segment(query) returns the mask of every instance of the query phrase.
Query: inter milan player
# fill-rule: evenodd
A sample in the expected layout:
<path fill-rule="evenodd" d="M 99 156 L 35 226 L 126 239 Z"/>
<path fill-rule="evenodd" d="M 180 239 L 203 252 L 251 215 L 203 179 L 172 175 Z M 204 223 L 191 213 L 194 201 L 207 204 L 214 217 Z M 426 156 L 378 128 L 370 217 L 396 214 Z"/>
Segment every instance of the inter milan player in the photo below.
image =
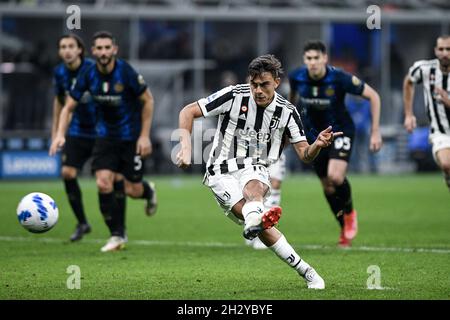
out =
<path fill-rule="evenodd" d="M 92 45 L 92 53 L 96 60 L 96 64 L 87 69 L 77 78 L 77 82 L 66 101 L 60 116 L 60 121 L 57 134 L 51 146 L 50 153 L 53 154 L 66 143 L 64 135 L 67 129 L 71 113 L 75 110 L 85 91 L 89 91 L 98 106 L 97 136 L 93 152 L 93 160 L 92 167 L 95 172 L 99 195 L 100 210 L 110 231 L 111 236 L 106 245 L 101 248 L 102 252 L 118 250 L 124 248 L 127 238 L 125 230 L 125 210 L 119 206 L 114 195 L 113 183 L 116 175 L 121 173 L 125 178 L 125 188 L 126 194 L 134 198 L 142 198 L 147 200 L 146 211 L 148 215 L 154 214 L 157 205 L 154 185 L 143 180 L 144 160 L 152 151 L 150 132 L 153 113 L 153 97 L 142 76 L 135 71 L 127 62 L 116 57 L 118 51 L 118 47 L 112 34 L 105 31 L 94 33 Z"/>

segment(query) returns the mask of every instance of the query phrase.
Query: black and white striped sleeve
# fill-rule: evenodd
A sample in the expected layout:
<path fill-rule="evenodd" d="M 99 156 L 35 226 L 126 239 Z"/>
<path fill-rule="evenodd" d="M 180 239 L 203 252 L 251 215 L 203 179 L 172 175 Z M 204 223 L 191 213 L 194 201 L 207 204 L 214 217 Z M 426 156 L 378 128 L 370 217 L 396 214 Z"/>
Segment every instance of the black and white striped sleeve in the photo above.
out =
<path fill-rule="evenodd" d="M 205 98 L 203 98 L 197 101 L 201 109 L 202 113 L 204 117 L 209 117 L 216 116 L 223 113 L 228 112 L 231 108 L 233 100 L 234 95 L 233 94 L 233 86 L 230 86 L 216 92 Z"/>
<path fill-rule="evenodd" d="M 302 122 L 299 114 L 295 108 L 294 108 L 288 122 L 286 132 L 288 136 L 290 143 L 293 144 L 297 143 L 301 141 L 306 141 L 306 139 Z"/>
<path fill-rule="evenodd" d="M 422 67 L 426 62 L 425 60 L 422 60 L 415 62 L 413 66 L 409 68 L 408 77 L 410 81 L 416 84 L 418 84 L 422 82 Z"/>

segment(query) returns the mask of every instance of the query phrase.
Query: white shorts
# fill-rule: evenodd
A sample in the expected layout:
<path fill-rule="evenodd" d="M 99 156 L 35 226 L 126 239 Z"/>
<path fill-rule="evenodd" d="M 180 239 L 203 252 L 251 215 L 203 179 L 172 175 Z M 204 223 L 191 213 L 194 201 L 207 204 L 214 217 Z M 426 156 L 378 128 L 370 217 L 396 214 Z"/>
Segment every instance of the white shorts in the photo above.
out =
<path fill-rule="evenodd" d="M 253 166 L 225 174 L 207 175 L 204 184 L 210 188 L 214 195 L 218 204 L 224 211 L 225 215 L 238 224 L 244 224 L 243 220 L 237 218 L 231 211 L 234 205 L 244 198 L 243 195 L 243 190 L 246 184 L 251 180 L 257 180 L 267 185 L 269 189 L 265 196 L 269 196 L 271 186 L 270 184 L 268 171 L 266 167 L 261 165 L 253 165 Z"/>
<path fill-rule="evenodd" d="M 268 167 L 268 168 L 270 179 L 275 179 L 281 181 L 283 180 L 286 172 L 286 158 L 284 154 L 285 153 L 282 153 L 278 161 L 277 161 Z"/>
<path fill-rule="evenodd" d="M 437 162 L 437 152 L 443 149 L 450 149 L 450 135 L 443 134 L 439 133 L 434 133 L 429 136 L 429 141 L 432 145 L 432 152 L 434 160 Z"/>

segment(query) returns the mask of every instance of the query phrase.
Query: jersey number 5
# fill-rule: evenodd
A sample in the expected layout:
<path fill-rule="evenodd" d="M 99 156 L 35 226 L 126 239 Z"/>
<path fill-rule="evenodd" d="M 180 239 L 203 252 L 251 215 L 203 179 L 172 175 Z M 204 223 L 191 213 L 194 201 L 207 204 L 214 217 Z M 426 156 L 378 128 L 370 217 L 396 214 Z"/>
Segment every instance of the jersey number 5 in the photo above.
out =
<path fill-rule="evenodd" d="M 140 155 L 135 155 L 134 160 L 135 165 L 134 168 L 135 171 L 139 171 L 142 167 L 142 160 Z"/>

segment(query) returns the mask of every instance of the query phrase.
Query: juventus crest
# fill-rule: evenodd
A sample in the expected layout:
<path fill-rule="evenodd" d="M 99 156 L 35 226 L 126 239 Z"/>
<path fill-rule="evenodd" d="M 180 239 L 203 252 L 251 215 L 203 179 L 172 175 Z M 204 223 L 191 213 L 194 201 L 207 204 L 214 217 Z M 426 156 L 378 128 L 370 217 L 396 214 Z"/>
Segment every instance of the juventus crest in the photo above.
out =
<path fill-rule="evenodd" d="M 278 128 L 280 122 L 280 118 L 276 116 L 275 116 L 273 117 L 272 117 L 269 128 L 271 129 L 275 129 Z"/>

